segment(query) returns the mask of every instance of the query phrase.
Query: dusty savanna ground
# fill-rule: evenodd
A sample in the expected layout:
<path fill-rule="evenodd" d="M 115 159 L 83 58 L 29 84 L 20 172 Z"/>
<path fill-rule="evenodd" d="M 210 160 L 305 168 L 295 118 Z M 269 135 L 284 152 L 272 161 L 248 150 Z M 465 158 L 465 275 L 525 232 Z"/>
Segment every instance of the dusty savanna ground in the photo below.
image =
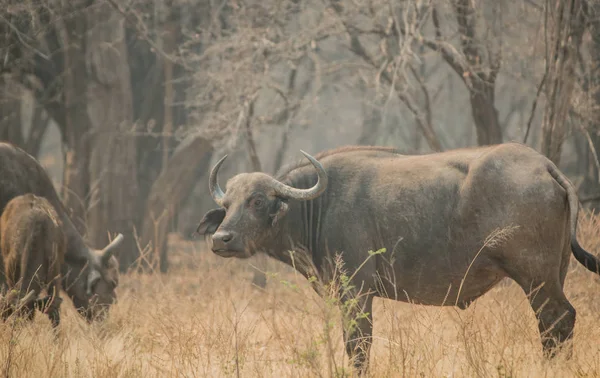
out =
<path fill-rule="evenodd" d="M 106 323 L 89 326 L 77 316 L 68 300 L 63 303 L 63 335 L 55 342 L 47 318 L 38 314 L 33 325 L 10 321 L 0 327 L 0 366 L 3 377 L 210 377 L 229 376 L 252 377 L 326 377 L 347 374 L 349 369 L 342 342 L 339 313 L 313 292 L 306 281 L 281 264 L 270 264 L 278 273 L 270 276 L 265 292 L 250 286 L 252 273 L 247 262 L 221 259 L 200 247 L 204 244 L 179 241 L 173 238 L 173 266 L 169 275 L 123 276 L 119 289 L 119 300 Z M 600 280 L 573 260 L 565 292 L 579 313 L 575 333 L 575 356 L 570 362 L 559 358 L 551 364 L 542 360 L 535 318 L 523 292 L 512 282 L 502 283 L 466 310 L 418 306 L 379 299 L 375 300 L 375 339 L 371 357 L 371 375 L 378 377 L 487 376 L 536 377 L 600 376 Z M 593 253 L 600 253 L 600 218 L 583 216 L 579 231 L 583 245 Z"/>

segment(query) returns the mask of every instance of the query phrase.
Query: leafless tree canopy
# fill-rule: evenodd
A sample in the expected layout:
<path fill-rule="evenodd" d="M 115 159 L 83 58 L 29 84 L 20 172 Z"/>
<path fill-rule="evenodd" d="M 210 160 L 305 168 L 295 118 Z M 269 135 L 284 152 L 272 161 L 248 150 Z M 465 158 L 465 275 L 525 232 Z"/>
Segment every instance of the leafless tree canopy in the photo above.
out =
<path fill-rule="evenodd" d="M 598 1 L 527 0 L 522 2 L 465 0 L 350 1 L 346 0 L 218 0 L 127 0 L 16 1 L 0 0 L 0 137 L 18 145 L 41 160 L 51 172 L 74 219 L 93 244 L 105 245 L 110 231 L 128 235 L 120 266 L 167 270 L 166 244 L 168 232 L 178 230 L 188 236 L 199 213 L 212 206 L 205 177 L 209 164 L 226 152 L 232 155 L 223 169 L 224 177 L 240 170 L 276 172 L 284 163 L 298 158 L 299 148 L 312 152 L 345 144 L 394 145 L 414 154 L 515 140 L 529 144 L 557 162 L 578 186 L 584 202 L 595 208 L 600 202 L 598 100 L 600 45 Z"/>

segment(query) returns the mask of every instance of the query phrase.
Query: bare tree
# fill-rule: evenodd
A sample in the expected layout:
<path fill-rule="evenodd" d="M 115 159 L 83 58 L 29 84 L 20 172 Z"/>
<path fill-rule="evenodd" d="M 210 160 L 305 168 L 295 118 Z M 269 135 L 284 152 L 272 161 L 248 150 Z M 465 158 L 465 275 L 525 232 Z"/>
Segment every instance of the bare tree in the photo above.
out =
<path fill-rule="evenodd" d="M 355 5 L 354 3 L 337 0 L 331 0 L 330 4 L 332 9 L 338 17 L 350 39 L 349 48 L 355 55 L 372 68 L 375 86 L 379 88 L 381 80 L 390 87 L 389 95 L 394 94 L 414 116 L 416 123 L 432 150 L 439 151 L 443 149 L 439 138 L 432 123 L 431 104 L 426 103 L 424 107 L 418 105 L 414 99 L 415 95 L 409 90 L 406 84 L 406 79 L 411 71 L 414 57 L 415 33 L 406 34 L 406 28 L 413 30 L 418 29 L 423 21 L 424 14 L 421 9 L 411 2 L 406 3 L 406 9 L 400 9 L 401 17 L 396 13 L 397 7 L 382 3 L 363 5 Z M 419 83 L 420 90 L 428 91 L 420 76 L 414 77 Z M 376 21 L 381 19 L 382 14 L 390 14 L 386 24 Z M 380 47 L 376 50 L 366 47 L 364 43 L 375 44 Z M 358 27 L 362 23 L 367 23 L 368 27 Z M 368 22 L 361 22 L 365 17 L 369 17 Z M 430 99 L 428 93 L 424 99 Z"/>
<path fill-rule="evenodd" d="M 39 154 L 44 135 L 49 125 L 50 119 L 42 106 L 35 101 L 31 101 L 31 118 L 28 125 L 22 116 L 23 106 L 25 101 L 26 90 L 17 82 L 7 77 L 1 82 L 0 107 L 2 115 L 0 119 L 0 139 L 7 141 L 20 147 L 36 158 Z"/>
<path fill-rule="evenodd" d="M 600 68 L 600 25 L 599 21 L 600 5 L 599 1 L 590 1 L 582 3 L 585 14 L 585 25 L 590 34 L 587 42 L 582 42 L 582 49 L 578 51 L 577 63 L 579 74 L 579 86 L 574 88 L 573 98 L 571 102 L 570 117 L 574 118 L 573 125 L 581 125 L 578 129 L 581 133 L 577 139 L 581 141 L 577 151 L 580 163 L 580 168 L 583 174 L 583 180 L 580 187 L 581 202 L 593 209 L 597 209 L 600 203 Z"/>
<path fill-rule="evenodd" d="M 107 230 L 114 232 L 123 232 L 126 236 L 123 249 L 127 251 L 137 250 L 133 231 L 138 211 L 136 201 L 138 193 L 137 172 L 137 149 L 135 137 L 127 132 L 133 124 L 133 111 L 130 75 L 123 17 L 107 3 L 102 3 L 88 9 L 87 16 L 88 31 L 86 35 L 86 66 L 88 70 L 89 79 L 87 84 L 88 106 L 92 127 L 93 147 L 90 160 L 90 182 L 93 186 L 90 195 L 90 204 L 88 223 L 92 242 L 98 245 L 106 244 L 108 240 Z M 136 255 L 131 252 L 121 258 L 121 262 L 126 266 L 132 265 Z"/>
<path fill-rule="evenodd" d="M 141 246 L 150 246 L 148 264 L 153 267 L 160 266 L 161 272 L 166 272 L 168 268 L 167 253 L 167 238 L 169 221 L 174 215 L 177 205 L 186 201 L 195 183 L 209 167 L 208 163 L 212 154 L 212 144 L 200 135 L 191 134 L 180 143 L 160 175 L 155 181 L 150 191 L 144 216 L 141 236 Z"/>
<path fill-rule="evenodd" d="M 431 16 L 435 31 L 435 41 L 425 40 L 425 45 L 440 52 L 444 59 L 463 81 L 469 92 L 469 98 L 471 105 L 471 111 L 477 134 L 477 141 L 479 145 L 484 145 L 501 143 L 503 139 L 502 132 L 495 103 L 495 84 L 501 65 L 501 51 L 498 46 L 498 42 L 493 40 L 499 36 L 484 38 L 477 37 L 477 22 L 483 18 L 477 15 L 474 2 L 469 0 L 452 0 L 452 6 L 458 28 L 458 37 L 460 41 L 460 50 L 451 48 L 444 39 L 437 8 L 433 6 Z M 495 5 L 494 8 L 496 18 L 500 16 Z"/>
<path fill-rule="evenodd" d="M 546 56 L 546 79 L 545 84 L 546 104 L 542 126 L 543 133 L 541 151 L 555 163 L 559 165 L 562 146 L 568 132 L 567 124 L 569 111 L 571 107 L 571 98 L 575 84 L 575 68 L 585 26 L 584 21 L 584 2 L 579 0 L 561 1 L 553 1 L 547 0 L 545 5 L 546 19 L 546 25 L 545 29 L 547 49 Z"/>

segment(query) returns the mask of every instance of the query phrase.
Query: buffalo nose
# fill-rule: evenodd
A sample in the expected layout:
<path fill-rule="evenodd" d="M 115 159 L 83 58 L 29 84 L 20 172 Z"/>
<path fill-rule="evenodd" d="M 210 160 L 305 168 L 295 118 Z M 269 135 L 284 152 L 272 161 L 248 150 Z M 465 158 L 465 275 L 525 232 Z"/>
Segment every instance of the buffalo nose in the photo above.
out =
<path fill-rule="evenodd" d="M 222 248 L 233 239 L 233 235 L 231 232 L 223 231 L 219 231 L 215 233 L 214 233 L 212 237 L 213 243 L 215 248 L 220 249 L 218 248 Z"/>

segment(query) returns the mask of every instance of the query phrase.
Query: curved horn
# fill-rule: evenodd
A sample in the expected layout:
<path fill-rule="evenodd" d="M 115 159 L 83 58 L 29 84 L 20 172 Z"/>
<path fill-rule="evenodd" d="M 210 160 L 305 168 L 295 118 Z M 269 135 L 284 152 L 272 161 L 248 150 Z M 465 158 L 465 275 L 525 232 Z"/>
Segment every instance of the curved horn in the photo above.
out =
<path fill-rule="evenodd" d="M 122 234 L 120 233 L 102 250 L 101 257 L 102 261 L 105 263 L 113 256 L 115 248 L 121 244 L 124 238 Z"/>
<path fill-rule="evenodd" d="M 211 171 L 209 178 L 209 190 L 212 197 L 216 204 L 222 207 L 223 198 L 225 194 L 221 189 L 218 183 L 217 179 L 218 171 L 220 167 L 226 159 L 228 155 L 225 155 L 217 162 Z"/>
<path fill-rule="evenodd" d="M 317 183 L 312 188 L 306 189 L 300 189 L 291 187 L 275 179 L 272 182 L 273 188 L 282 196 L 298 200 L 310 200 L 318 197 L 324 192 L 328 184 L 328 177 L 326 172 L 322 165 L 312 156 L 302 150 L 300 151 L 311 163 L 317 171 L 318 179 Z"/>

